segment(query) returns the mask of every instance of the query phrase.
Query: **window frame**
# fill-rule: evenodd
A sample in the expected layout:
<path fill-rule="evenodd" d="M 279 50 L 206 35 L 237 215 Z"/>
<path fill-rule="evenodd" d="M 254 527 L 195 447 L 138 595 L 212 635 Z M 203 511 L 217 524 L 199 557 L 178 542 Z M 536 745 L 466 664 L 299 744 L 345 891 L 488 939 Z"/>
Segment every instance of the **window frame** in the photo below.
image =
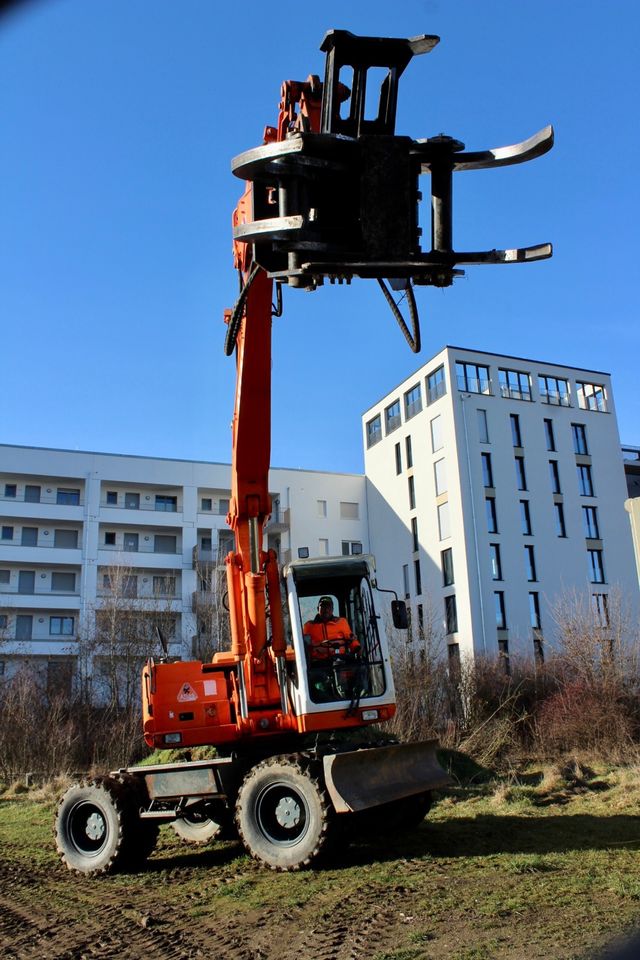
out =
<path fill-rule="evenodd" d="M 529 372 L 518 370 L 511 368 L 498 368 L 498 377 L 501 396 L 504 398 L 532 402 L 532 395 L 531 376 Z"/>
<path fill-rule="evenodd" d="M 419 380 L 416 384 L 404 393 L 404 401 L 405 421 L 408 421 L 423 410 L 421 384 Z M 411 395 L 416 393 L 417 390 L 417 399 L 409 399 Z"/>
<path fill-rule="evenodd" d="M 367 449 L 369 449 L 377 444 L 383 439 L 382 428 L 382 421 L 380 413 L 376 415 L 368 421 L 365 426 L 367 445 Z"/>
<path fill-rule="evenodd" d="M 384 412 L 385 436 L 388 436 L 400 428 L 402 424 L 401 407 L 400 398 L 398 397 L 385 407 Z"/>

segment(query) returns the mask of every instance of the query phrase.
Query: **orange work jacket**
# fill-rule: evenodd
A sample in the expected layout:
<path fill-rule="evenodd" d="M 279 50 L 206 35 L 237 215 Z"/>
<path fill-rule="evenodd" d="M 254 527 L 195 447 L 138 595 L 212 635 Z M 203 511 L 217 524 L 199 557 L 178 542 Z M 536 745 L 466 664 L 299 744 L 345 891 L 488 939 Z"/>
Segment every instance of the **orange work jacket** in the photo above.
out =
<path fill-rule="evenodd" d="M 318 615 L 315 619 L 304 624 L 303 633 L 311 639 L 311 658 L 317 660 L 330 658 L 341 653 L 358 651 L 360 647 L 359 641 L 354 637 L 348 621 L 342 617 L 333 617 L 325 622 Z M 334 643 L 325 641 L 339 641 Z"/>

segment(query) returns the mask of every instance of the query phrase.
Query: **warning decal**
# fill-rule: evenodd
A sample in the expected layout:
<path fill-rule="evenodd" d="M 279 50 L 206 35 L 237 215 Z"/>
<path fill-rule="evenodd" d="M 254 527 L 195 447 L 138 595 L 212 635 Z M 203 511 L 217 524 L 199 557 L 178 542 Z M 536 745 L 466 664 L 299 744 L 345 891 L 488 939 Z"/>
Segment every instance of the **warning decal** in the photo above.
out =
<path fill-rule="evenodd" d="M 182 686 L 177 696 L 177 701 L 182 702 L 192 701 L 198 699 L 198 695 L 191 685 L 186 681 Z"/>

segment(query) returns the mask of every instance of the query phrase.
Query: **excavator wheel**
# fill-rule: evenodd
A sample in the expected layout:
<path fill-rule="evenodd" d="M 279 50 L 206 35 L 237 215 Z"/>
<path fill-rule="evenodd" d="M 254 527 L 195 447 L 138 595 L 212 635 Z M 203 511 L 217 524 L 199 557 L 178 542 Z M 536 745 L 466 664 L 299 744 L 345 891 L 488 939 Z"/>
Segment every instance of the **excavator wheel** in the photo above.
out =
<path fill-rule="evenodd" d="M 202 845 L 210 842 L 215 839 L 224 840 L 237 838 L 237 833 L 232 818 L 225 809 L 215 810 L 201 805 L 185 811 L 184 815 L 171 823 L 171 827 L 180 838 L 185 842 L 197 845 Z"/>
<path fill-rule="evenodd" d="M 310 764 L 301 758 L 275 757 L 262 762 L 251 769 L 241 785 L 236 804 L 236 822 L 241 840 L 251 855 L 276 870 L 291 871 L 307 867 L 326 850 L 331 836 L 332 812 L 328 798 L 320 780 L 313 776 Z"/>
<path fill-rule="evenodd" d="M 121 784 L 127 822 L 124 837 L 125 848 L 123 858 L 128 869 L 135 869 L 142 866 L 154 850 L 159 836 L 159 826 L 156 821 L 149 819 L 142 819 L 139 815 L 140 811 L 149 805 L 149 798 L 145 782 L 141 777 L 121 773 L 111 777 Z"/>
<path fill-rule="evenodd" d="M 124 869 L 128 866 L 130 848 L 133 841 L 134 823 L 126 790 L 114 778 L 104 777 L 72 786 L 61 799 L 57 815 L 55 831 L 57 849 L 69 870 L 85 874 L 105 874 Z"/>

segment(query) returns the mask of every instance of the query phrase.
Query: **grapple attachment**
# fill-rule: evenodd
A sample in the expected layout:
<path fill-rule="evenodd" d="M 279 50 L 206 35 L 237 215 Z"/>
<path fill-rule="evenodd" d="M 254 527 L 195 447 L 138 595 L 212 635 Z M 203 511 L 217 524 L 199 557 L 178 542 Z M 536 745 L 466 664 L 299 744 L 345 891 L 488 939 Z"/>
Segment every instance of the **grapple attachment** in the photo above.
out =
<path fill-rule="evenodd" d="M 327 54 L 324 84 L 313 78 L 305 84 L 288 81 L 287 124 L 271 129 L 264 145 L 234 157 L 232 172 L 252 184 L 251 201 L 239 206 L 234 222 L 234 240 L 237 245 L 254 245 L 251 260 L 279 283 L 313 290 L 325 280 L 350 282 L 353 277 L 377 279 L 413 351 L 420 351 L 420 336 L 413 284 L 447 287 L 462 273 L 459 264 L 520 263 L 551 257 L 552 249 L 549 243 L 520 248 L 474 252 L 456 251 L 453 246 L 452 184 L 453 172 L 489 168 L 524 162 L 546 153 L 554 143 L 550 125 L 520 144 L 487 150 L 464 152 L 464 143 L 443 134 L 419 141 L 394 133 L 399 78 L 414 55 L 432 51 L 440 38 L 426 35 L 410 39 L 355 36 L 347 31 L 328 31 L 321 48 Z M 431 250 L 421 248 L 418 209 L 421 198 L 419 175 L 431 174 Z M 405 325 L 388 287 L 406 295 L 412 330 Z M 292 106 L 292 98 L 303 94 L 306 98 L 299 117 Z M 309 102 L 322 96 L 321 109 L 309 109 Z"/>

